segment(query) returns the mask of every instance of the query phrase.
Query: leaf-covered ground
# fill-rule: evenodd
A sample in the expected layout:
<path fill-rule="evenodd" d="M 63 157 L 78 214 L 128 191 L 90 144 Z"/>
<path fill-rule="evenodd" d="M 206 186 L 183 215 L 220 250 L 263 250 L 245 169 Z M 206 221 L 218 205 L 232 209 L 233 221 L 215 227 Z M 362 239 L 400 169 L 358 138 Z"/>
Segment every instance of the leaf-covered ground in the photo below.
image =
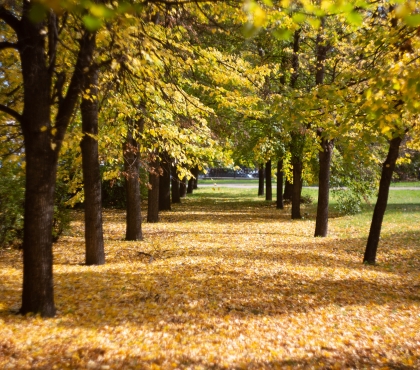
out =
<path fill-rule="evenodd" d="M 290 208 L 279 212 L 270 202 L 254 201 L 241 202 L 220 190 L 200 189 L 198 194 L 163 214 L 161 224 L 143 224 L 144 242 L 123 242 L 125 228 L 123 211 L 105 211 L 105 223 L 107 264 L 99 267 L 84 267 L 83 214 L 79 211 L 73 213 L 72 231 L 54 246 L 55 297 L 58 313 L 55 319 L 42 319 L 36 316 L 22 317 L 13 313 L 20 305 L 22 270 L 21 257 L 19 251 L 5 250 L 0 252 L 0 369 L 337 369 L 419 369 L 420 363 L 420 211 L 408 211 L 395 222 L 387 217 L 379 250 L 378 266 L 365 266 L 361 264 L 369 218 L 345 217 L 331 219 L 329 238 L 313 238 L 313 206 L 306 209 L 307 219 L 292 222 L 289 216 Z"/>

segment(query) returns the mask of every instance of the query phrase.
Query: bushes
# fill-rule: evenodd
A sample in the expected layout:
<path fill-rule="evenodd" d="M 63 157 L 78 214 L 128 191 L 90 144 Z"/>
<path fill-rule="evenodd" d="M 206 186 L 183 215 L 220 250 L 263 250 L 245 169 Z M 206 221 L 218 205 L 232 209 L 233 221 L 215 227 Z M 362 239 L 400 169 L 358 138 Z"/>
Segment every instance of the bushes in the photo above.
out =
<path fill-rule="evenodd" d="M 0 163 L 0 246 L 5 247 L 9 246 L 20 247 L 23 239 L 23 226 L 25 183 L 25 176 L 23 167 L 21 163 L 6 163 Z M 69 228 L 70 219 L 69 215 L 69 211 L 65 205 L 66 200 L 68 199 L 67 188 L 65 183 L 58 181 L 56 187 L 53 227 L 52 233 L 54 242 L 57 241 L 61 234 Z"/>
<path fill-rule="evenodd" d="M 23 218 L 25 185 L 24 172 L 21 165 L 17 165 L 14 163 L 1 163 L 0 172 L 0 246 L 8 246 L 13 245 L 17 246 L 21 244 L 23 236 Z"/>

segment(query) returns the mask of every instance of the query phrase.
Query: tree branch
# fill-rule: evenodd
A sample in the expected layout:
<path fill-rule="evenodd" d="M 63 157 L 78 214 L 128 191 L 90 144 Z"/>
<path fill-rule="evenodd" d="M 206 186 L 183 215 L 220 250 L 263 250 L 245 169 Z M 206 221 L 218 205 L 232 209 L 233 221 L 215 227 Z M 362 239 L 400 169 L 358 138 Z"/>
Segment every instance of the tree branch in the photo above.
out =
<path fill-rule="evenodd" d="M 20 33 L 21 25 L 20 20 L 13 15 L 13 13 L 8 10 L 3 6 L 5 5 L 1 5 L 0 8 L 0 19 L 1 19 L 7 24 L 18 34 Z"/>
<path fill-rule="evenodd" d="M 17 43 L 15 43 L 4 41 L 6 42 L 0 42 L 0 50 L 8 49 L 11 48 L 17 50 L 19 49 L 19 47 Z"/>
<path fill-rule="evenodd" d="M 17 112 L 11 108 L 8 107 L 2 104 L 0 104 L 0 111 L 2 111 L 8 114 L 14 118 L 14 119 L 20 123 L 22 119 L 22 116 Z"/>

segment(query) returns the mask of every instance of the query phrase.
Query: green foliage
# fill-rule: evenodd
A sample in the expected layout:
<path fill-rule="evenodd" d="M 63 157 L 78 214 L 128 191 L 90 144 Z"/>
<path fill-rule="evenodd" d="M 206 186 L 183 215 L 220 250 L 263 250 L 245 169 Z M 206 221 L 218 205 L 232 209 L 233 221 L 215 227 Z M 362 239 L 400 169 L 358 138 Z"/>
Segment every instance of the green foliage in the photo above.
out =
<path fill-rule="evenodd" d="M 0 169 L 0 246 L 4 247 L 11 246 L 17 247 L 21 245 L 23 238 L 24 200 L 25 184 L 25 173 L 20 163 L 14 163 L 2 162 Z M 68 199 L 68 188 L 65 183 L 58 181 L 56 187 L 52 236 L 55 243 L 63 233 L 70 228 L 70 220 L 69 211 L 65 204 Z"/>
<path fill-rule="evenodd" d="M 342 214 L 349 215 L 353 215 L 361 212 L 363 207 L 361 207 L 363 199 L 356 193 L 350 189 L 345 189 L 341 188 L 334 191 L 335 196 L 337 201 L 336 209 Z"/>
<path fill-rule="evenodd" d="M 2 162 L 0 169 L 0 246 L 4 247 L 12 245 L 18 245 L 21 243 L 23 235 L 23 213 L 24 199 L 24 172 L 22 168 L 15 163 Z"/>
<path fill-rule="evenodd" d="M 350 156 L 342 157 L 338 150 L 334 150 L 334 155 L 331 170 L 331 185 L 333 194 L 337 201 L 336 209 L 342 214 L 353 215 L 361 212 L 362 208 L 362 204 L 367 203 L 369 199 L 374 193 L 378 179 L 380 166 L 374 167 L 368 163 L 364 163 L 361 159 L 350 158 Z"/>
<path fill-rule="evenodd" d="M 55 199 L 54 210 L 53 227 L 52 234 L 54 242 L 58 241 L 59 237 L 66 231 L 70 228 L 70 215 L 68 206 L 66 204 L 69 198 L 68 189 L 68 185 L 64 182 L 59 180 L 56 184 Z"/>

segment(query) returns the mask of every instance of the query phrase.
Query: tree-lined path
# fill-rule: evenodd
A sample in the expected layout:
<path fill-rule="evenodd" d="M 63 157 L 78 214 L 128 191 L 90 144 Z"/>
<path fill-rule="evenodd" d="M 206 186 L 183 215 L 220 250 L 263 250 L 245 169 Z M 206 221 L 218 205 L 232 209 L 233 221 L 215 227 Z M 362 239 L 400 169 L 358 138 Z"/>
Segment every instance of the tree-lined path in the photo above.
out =
<path fill-rule="evenodd" d="M 122 211 L 105 211 L 104 216 L 105 247 L 108 263 L 102 266 L 83 266 L 83 216 L 80 211 L 74 212 L 70 232 L 54 245 L 54 263 L 57 315 L 54 319 L 42 320 L 39 316 L 20 317 L 13 312 L 19 309 L 22 272 L 20 252 L 6 249 L 0 253 L 0 304 L 0 368 L 22 368 L 103 369 L 210 368 L 218 369 L 335 368 L 399 368 L 414 369 L 420 366 L 419 340 L 420 310 L 419 282 L 420 261 L 419 238 L 420 198 L 405 203 L 391 192 L 390 217 L 385 218 L 378 267 L 359 264 L 369 226 L 369 215 L 336 217 L 331 220 L 331 235 L 327 238 L 312 238 L 315 206 L 305 206 L 304 211 L 312 214 L 312 218 L 291 221 L 288 209 L 278 210 L 270 203 L 258 199 L 255 189 L 223 189 L 199 188 L 194 195 L 161 215 L 161 223 L 143 225 L 143 242 L 124 241 L 125 217 Z"/>

